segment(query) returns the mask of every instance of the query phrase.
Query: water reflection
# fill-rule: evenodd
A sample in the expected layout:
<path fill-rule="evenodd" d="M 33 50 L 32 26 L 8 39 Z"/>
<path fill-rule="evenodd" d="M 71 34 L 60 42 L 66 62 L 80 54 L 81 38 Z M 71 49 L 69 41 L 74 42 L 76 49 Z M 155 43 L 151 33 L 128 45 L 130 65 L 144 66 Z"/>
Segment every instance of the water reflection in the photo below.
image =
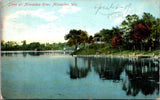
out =
<path fill-rule="evenodd" d="M 25 57 L 27 56 L 27 53 L 24 52 L 22 53 L 24 58 Z"/>
<path fill-rule="evenodd" d="M 71 52 L 57 51 L 5 51 L 3 52 L 2 50 L 1 54 L 2 58 L 4 56 L 10 57 L 15 56 L 17 56 L 17 54 L 22 54 L 24 58 L 25 57 L 28 55 L 31 56 L 35 56 L 48 55 L 52 55 L 50 54 L 55 55 L 67 55 L 71 53 Z"/>
<path fill-rule="evenodd" d="M 140 91 L 145 95 L 153 94 L 156 90 L 157 92 L 157 96 L 159 92 L 159 85 L 157 83 L 159 80 L 159 71 L 158 62 L 160 61 L 156 60 L 146 59 L 147 60 L 142 59 L 140 60 L 134 60 L 129 62 L 131 63 L 126 64 L 125 67 L 126 73 L 128 76 L 130 80 L 129 79 L 129 83 L 126 91 L 128 96 L 129 95 L 136 96 Z"/>
<path fill-rule="evenodd" d="M 32 56 L 39 56 L 44 54 L 45 53 L 35 52 L 29 52 L 28 54 Z M 25 54 L 24 52 L 23 55 Z"/>
<path fill-rule="evenodd" d="M 71 63 L 70 66 L 70 73 L 69 71 L 70 77 L 71 79 L 84 78 L 87 76 L 89 71 L 91 71 L 90 62 L 90 60 L 88 60 L 89 64 L 88 62 L 88 67 L 87 67 L 84 65 L 77 65 L 77 59 L 79 58 L 75 57 L 75 60 L 74 67 Z M 85 63 L 85 59 L 83 59 L 84 61 Z"/>
<path fill-rule="evenodd" d="M 100 78 L 104 80 L 114 80 L 114 83 L 116 80 L 120 80 L 120 74 L 122 73 L 123 67 L 126 61 L 124 60 L 123 62 L 117 58 L 93 58 L 93 66 L 94 70 L 98 73 Z"/>
<path fill-rule="evenodd" d="M 93 72 L 100 76 L 98 77 L 103 80 L 112 80 L 112 82 L 121 82 L 123 83 L 122 88 L 122 90 L 126 91 L 126 95 L 136 96 L 140 92 L 144 94 L 145 95 L 154 94 L 152 93 L 156 92 L 158 96 L 159 90 L 159 84 L 157 84 L 159 80 L 159 61 L 154 59 L 142 59 L 136 60 L 138 59 L 117 58 L 108 58 L 84 57 L 78 57 L 80 58 L 75 57 L 73 62 L 70 65 L 69 71 L 70 77 L 71 79 L 86 78 L 89 72 Z M 93 68 L 94 71 L 90 70 Z"/>
<path fill-rule="evenodd" d="M 141 79 L 142 80 L 139 79 L 135 79 L 137 80 L 130 80 L 128 86 L 124 86 L 125 84 L 123 84 L 123 87 L 122 89 L 127 92 L 125 93 L 128 95 L 136 96 L 140 91 L 145 95 L 153 94 L 156 90 L 157 91 L 157 95 L 158 95 L 159 89 L 159 85 L 154 82 L 149 81 Z M 125 89 L 124 87 L 125 87 L 127 88 Z"/>
<path fill-rule="evenodd" d="M 155 94 L 159 95 L 159 61 L 155 59 L 142 59 L 114 58 L 106 57 L 108 58 L 96 57 L 71 57 L 63 59 L 54 57 L 50 58 L 47 56 L 58 55 L 67 55 L 62 52 L 36 52 L 32 51 L 34 52 L 11 52 L 1 53 L 2 57 L 3 56 L 13 57 L 13 58 L 14 59 L 18 59 L 12 56 L 18 56 L 18 54 L 21 54 L 19 59 L 23 57 L 32 56 L 31 58 L 34 56 L 39 56 L 37 57 L 42 59 L 34 59 L 37 60 L 35 61 L 40 63 L 40 64 L 36 64 L 34 65 L 39 67 L 35 67 L 31 66 L 36 62 L 30 60 L 30 58 L 24 60 L 27 62 L 33 62 L 30 64 L 27 63 L 29 67 L 22 67 L 27 71 L 25 71 L 24 75 L 28 76 L 28 72 L 31 72 L 31 77 L 35 75 L 36 74 L 29 70 L 31 69 L 35 69 L 35 72 L 40 71 L 42 76 L 45 75 L 44 79 L 49 80 L 45 78 L 47 78 L 51 79 L 55 79 L 52 77 L 55 77 L 56 81 L 54 82 L 58 82 L 57 79 L 59 79 L 59 83 L 60 85 L 56 89 L 62 88 L 64 84 L 67 88 L 66 95 L 68 92 L 68 87 L 74 92 L 75 88 L 80 89 L 77 86 L 75 87 L 70 84 L 68 86 L 65 84 L 72 83 L 74 79 L 75 80 L 77 80 L 73 82 L 81 82 L 85 80 L 82 79 L 86 78 L 84 84 L 85 83 L 87 84 L 85 88 L 88 86 L 92 88 L 96 86 L 101 85 L 100 88 L 101 89 L 103 90 L 101 87 L 105 85 L 110 86 L 107 82 L 113 83 L 114 81 L 114 85 L 118 85 L 121 87 L 117 90 L 121 89 L 124 93 L 125 91 L 126 96 L 132 96 L 134 97 L 142 94 L 146 96 L 148 95 Z M 23 68 L 18 66 L 19 71 L 18 71 L 12 67 L 2 67 L 3 69 L 3 74 L 5 74 L 3 78 L 2 76 L 3 80 L 7 74 L 14 77 L 15 73 L 14 74 L 14 75 L 6 73 L 7 72 L 11 70 L 11 72 L 17 71 L 15 72 L 21 72 L 21 68 Z M 100 84 L 96 85 L 98 84 L 93 85 L 92 83 L 91 86 L 89 80 L 86 79 L 93 78 L 93 80 L 96 74 L 97 76 L 99 76 L 94 79 L 100 78 L 97 80 L 100 82 L 94 81 Z M 46 84 L 53 85 L 50 87 L 55 86 L 54 84 L 49 82 L 47 82 L 42 85 L 49 87 Z M 4 57 L 3 63 L 4 65 L 3 66 L 8 63 L 6 59 L 8 57 Z M 66 74 L 62 75 L 62 71 L 66 72 L 66 68 L 67 70 L 68 75 L 69 76 L 65 77 Z M 25 64 L 19 60 L 18 65 L 21 64 L 19 65 Z M 39 82 L 41 81 L 38 81 L 36 85 L 37 87 L 37 84 L 41 87 L 42 86 Z M 22 75 L 23 77 L 23 73 L 20 73 L 17 78 Z M 114 87 L 111 91 L 111 92 L 116 91 Z M 45 61 L 42 55 L 45 55 Z M 86 77 L 90 75 L 94 75 L 90 77 Z M 104 89 L 105 90 L 108 91 L 106 88 L 104 87 Z M 65 90 L 64 87 L 61 91 Z M 47 94 L 52 92 L 48 91 Z M 17 80 L 13 82 L 17 83 Z M 80 90 L 84 92 L 84 89 Z M 39 79 L 39 74 L 38 76 L 37 74 L 38 78 Z M 104 81 L 99 81 L 99 80 L 103 80 Z M 41 67 L 41 63 L 42 61 L 42 65 Z M 12 65 L 12 63 L 8 65 Z M 69 63 L 69 67 L 68 69 L 68 65 Z M 6 72 L 4 69 L 6 68 Z M 10 78 L 12 81 L 12 77 Z M 3 82 L 6 84 L 4 80 Z M 95 89 L 98 93 L 97 89 Z M 56 73 L 53 72 L 56 71 Z M 70 78 L 69 80 L 67 79 Z M 83 80 L 78 80 L 81 79 Z"/>

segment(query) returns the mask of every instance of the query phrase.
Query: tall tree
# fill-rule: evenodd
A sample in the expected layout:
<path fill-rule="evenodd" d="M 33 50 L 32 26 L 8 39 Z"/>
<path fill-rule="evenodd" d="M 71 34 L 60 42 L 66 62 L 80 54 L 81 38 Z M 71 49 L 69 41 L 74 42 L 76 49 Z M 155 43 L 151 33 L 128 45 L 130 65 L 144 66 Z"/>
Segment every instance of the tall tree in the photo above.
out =
<path fill-rule="evenodd" d="M 87 38 L 87 32 L 82 30 L 78 30 L 72 29 L 74 30 L 70 30 L 68 34 L 64 36 L 66 37 L 64 37 L 66 41 L 67 40 L 69 41 L 67 42 L 70 46 L 75 45 L 75 47 L 74 51 L 76 51 L 79 44 L 84 43 L 85 43 L 85 42 Z"/>
<path fill-rule="evenodd" d="M 70 30 L 68 34 L 64 36 L 66 37 L 64 37 L 66 41 L 67 40 L 69 41 L 67 42 L 70 46 L 75 45 L 75 47 L 74 51 L 76 51 L 79 43 L 80 41 L 80 31 L 78 31 L 74 29 L 72 30 Z"/>
<path fill-rule="evenodd" d="M 132 39 L 134 44 L 136 44 L 136 47 L 140 47 L 142 51 L 143 45 L 143 41 L 147 40 L 149 37 L 151 33 L 151 28 L 148 24 L 141 22 L 136 25 L 135 26 L 132 32 L 131 33 Z"/>
<path fill-rule="evenodd" d="M 113 30 L 105 29 L 103 29 L 99 32 L 102 37 L 102 41 L 103 40 L 109 43 L 111 40 L 113 36 Z"/>
<path fill-rule="evenodd" d="M 133 42 L 136 43 L 137 47 L 141 48 L 141 50 L 145 48 L 150 46 L 150 48 L 152 44 L 152 40 L 150 36 L 152 33 L 152 28 L 153 26 L 156 22 L 155 16 L 154 18 L 150 13 L 143 13 L 142 18 L 135 23 L 132 31 L 131 34 Z M 145 40 L 148 46 L 143 45 L 144 43 Z M 141 47 L 140 45 L 141 43 Z"/>
<path fill-rule="evenodd" d="M 152 45 L 154 48 L 159 47 L 160 39 L 160 19 L 158 18 L 157 18 L 155 23 L 153 24 L 151 29 L 152 31 L 150 38 L 150 39 L 152 43 Z"/>
<path fill-rule="evenodd" d="M 149 37 L 151 33 L 151 27 L 148 26 L 150 25 L 143 23 L 138 23 L 137 26 L 136 24 L 134 28 L 132 33 L 131 31 L 131 33 L 132 38 L 135 42 L 136 41 L 140 42 L 143 41 Z"/>
<path fill-rule="evenodd" d="M 26 40 L 22 41 L 21 40 L 22 46 L 23 51 L 24 50 L 28 49 L 27 48 Z"/>
<path fill-rule="evenodd" d="M 127 15 L 125 19 L 121 24 L 120 26 L 122 27 L 123 35 L 122 36 L 124 44 L 124 46 L 126 49 L 130 49 L 130 47 L 132 39 L 131 33 L 133 29 L 136 24 L 140 19 L 139 19 L 138 15 L 134 14 L 132 15 Z"/>
<path fill-rule="evenodd" d="M 83 44 L 85 48 L 85 43 L 87 43 L 88 37 L 87 32 L 85 31 L 81 31 L 80 38 L 80 43 L 84 43 Z"/>
<path fill-rule="evenodd" d="M 155 17 L 153 17 L 150 13 L 146 13 L 144 12 L 142 16 L 142 20 L 141 18 L 142 22 L 146 23 L 149 27 L 153 27 L 151 26 L 156 23 L 156 21 Z"/>
<path fill-rule="evenodd" d="M 107 53 L 107 51 L 106 48 L 107 50 L 106 43 L 109 43 L 109 45 L 112 38 L 114 33 L 113 34 L 113 30 L 105 29 L 103 29 L 99 32 L 102 37 L 102 39 L 104 42 L 105 52 L 105 56 Z M 109 46 L 110 48 L 110 45 Z"/>

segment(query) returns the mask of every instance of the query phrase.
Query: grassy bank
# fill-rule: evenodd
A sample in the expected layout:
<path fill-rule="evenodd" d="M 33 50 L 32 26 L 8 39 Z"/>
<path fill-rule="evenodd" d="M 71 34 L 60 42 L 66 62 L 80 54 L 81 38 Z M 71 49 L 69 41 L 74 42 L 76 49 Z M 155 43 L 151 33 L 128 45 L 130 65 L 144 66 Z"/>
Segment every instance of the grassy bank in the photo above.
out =
<path fill-rule="evenodd" d="M 155 55 L 159 55 L 159 50 L 147 51 L 135 50 L 137 51 L 127 50 L 121 50 L 114 47 L 109 47 L 111 48 L 107 47 L 106 48 L 106 55 L 134 55 L 132 54 L 140 55 L 153 55 L 153 54 Z M 74 52 L 73 55 L 105 55 L 105 50 L 104 45 L 98 44 L 92 44 L 94 45 L 87 46 L 78 50 L 79 51 Z"/>

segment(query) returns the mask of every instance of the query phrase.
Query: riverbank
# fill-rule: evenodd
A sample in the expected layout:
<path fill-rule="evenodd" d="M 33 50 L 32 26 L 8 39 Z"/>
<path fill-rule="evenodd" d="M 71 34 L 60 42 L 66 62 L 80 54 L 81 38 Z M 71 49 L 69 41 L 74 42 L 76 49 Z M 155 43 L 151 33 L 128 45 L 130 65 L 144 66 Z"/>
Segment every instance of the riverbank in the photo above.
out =
<path fill-rule="evenodd" d="M 28 52 L 73 52 L 73 50 L 65 50 L 67 51 L 61 50 L 45 50 L 41 51 L 43 50 L 38 51 L 32 50 L 28 50 L 24 51 L 22 50 L 20 51 L 0 51 L 2 53 L 18 53 L 25 52 L 23 53 Z"/>
<path fill-rule="evenodd" d="M 147 51 L 142 51 L 138 50 L 133 52 L 134 51 L 129 50 L 125 50 L 117 52 L 118 51 L 114 49 L 106 51 L 106 54 L 104 48 L 101 49 L 101 48 L 97 50 L 93 49 L 81 49 L 73 53 L 74 56 L 81 57 L 118 57 L 127 58 L 125 57 L 130 58 L 138 58 L 136 59 L 143 58 L 149 58 L 160 59 L 160 55 L 159 51 L 160 52 L 159 50 Z"/>
<path fill-rule="evenodd" d="M 103 57 L 101 58 L 110 57 L 114 57 L 123 58 L 127 58 L 140 59 L 147 58 L 160 59 L 160 56 L 156 56 L 146 55 L 73 55 L 73 57 Z"/>

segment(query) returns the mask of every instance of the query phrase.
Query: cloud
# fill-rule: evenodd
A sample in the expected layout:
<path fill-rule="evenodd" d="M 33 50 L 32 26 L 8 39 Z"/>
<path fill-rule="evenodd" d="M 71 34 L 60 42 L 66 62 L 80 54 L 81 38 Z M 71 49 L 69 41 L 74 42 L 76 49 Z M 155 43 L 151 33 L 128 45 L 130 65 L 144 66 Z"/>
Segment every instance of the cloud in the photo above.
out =
<path fill-rule="evenodd" d="M 76 13 L 82 10 L 81 9 L 81 8 L 74 6 L 61 6 L 63 7 L 59 10 L 58 11 L 59 13 L 64 14 L 71 14 Z"/>
<path fill-rule="evenodd" d="M 59 18 L 57 17 L 59 16 L 53 15 L 56 13 L 53 11 L 49 12 L 45 12 L 44 9 L 40 9 L 36 10 L 35 11 L 33 10 L 23 11 L 25 10 L 18 11 L 13 14 L 10 15 L 5 17 L 6 20 L 14 19 L 19 18 L 19 17 L 24 15 L 27 16 L 28 15 L 29 16 L 33 16 L 41 18 L 47 21 L 52 21 Z"/>
<path fill-rule="evenodd" d="M 69 32 L 69 29 L 68 29 L 59 23 L 55 23 L 62 20 L 59 18 L 65 14 L 71 14 L 79 12 L 81 9 L 81 8 L 70 6 L 68 7 L 64 6 L 57 11 L 45 11 L 44 9 L 30 10 L 20 10 L 13 13 L 7 16 L 2 17 L 3 21 L 3 37 L 5 41 L 11 41 L 9 40 L 18 41 L 27 40 L 27 42 L 39 41 L 44 42 L 57 42 L 59 41 L 64 42 L 64 34 L 68 34 L 65 32 Z M 40 18 L 48 22 L 46 23 L 47 22 L 39 24 L 37 21 L 38 20 L 33 20 L 32 21 L 29 25 L 28 20 L 32 20 L 30 18 L 34 18 L 36 17 L 37 19 Z M 27 21 L 24 21 L 23 22 L 23 17 L 28 18 Z M 53 23 L 50 22 L 54 20 L 55 20 L 57 21 Z M 59 19 L 57 20 L 55 19 Z"/>
<path fill-rule="evenodd" d="M 71 14 L 79 12 L 79 11 L 82 9 L 74 6 L 62 6 L 62 8 L 58 10 L 59 11 L 57 12 L 62 14 L 59 16 L 55 15 L 57 13 L 54 11 L 47 12 L 43 9 L 33 10 L 23 10 L 17 11 L 14 13 L 8 16 L 6 16 L 5 15 L 4 20 L 16 19 L 22 16 L 32 16 L 36 17 L 41 18 L 47 21 L 52 21 L 58 19 L 59 19 L 60 16 L 64 16 L 62 15 L 65 14 L 69 14 L 67 13 Z"/>
<path fill-rule="evenodd" d="M 23 23 L 16 23 L 12 21 L 6 22 L 4 20 L 3 25 L 3 29 L 2 27 L 3 33 L 7 33 L 10 32 L 14 34 L 14 33 L 18 33 L 15 31 L 18 30 L 20 34 L 20 31 L 22 31 L 28 28 L 28 26 Z M 14 31 L 16 32 L 13 32 Z"/>
<path fill-rule="evenodd" d="M 25 37 L 24 33 L 22 36 L 21 34 L 26 31 L 29 27 L 27 26 L 23 23 L 17 23 L 10 21 L 8 22 L 3 22 L 2 35 L 2 37 L 5 41 L 9 41 L 13 40 L 18 41 L 24 38 Z"/>
<path fill-rule="evenodd" d="M 24 24 L 20 23 L 7 23 L 3 29 L 3 37 L 5 41 L 10 41 L 10 40 L 19 42 L 23 40 L 27 40 L 27 42 L 36 42 L 34 41 L 43 42 L 41 43 L 49 42 L 54 43 L 52 42 L 57 42 L 62 41 L 60 42 L 65 42 L 64 38 L 64 34 L 68 34 L 66 33 L 70 30 L 64 27 L 60 24 L 50 23 L 44 25 L 40 25 L 36 27 L 28 27 Z M 8 29 L 9 27 L 9 31 Z"/>
<path fill-rule="evenodd" d="M 34 28 L 30 28 L 22 34 L 29 34 L 25 37 L 26 39 L 27 40 L 34 41 L 49 42 L 57 42 L 59 41 L 64 42 L 64 34 L 68 34 L 66 32 L 70 31 L 69 30 L 61 25 L 58 25 L 54 23 L 49 23 L 45 25 L 39 25 L 38 27 Z"/>

